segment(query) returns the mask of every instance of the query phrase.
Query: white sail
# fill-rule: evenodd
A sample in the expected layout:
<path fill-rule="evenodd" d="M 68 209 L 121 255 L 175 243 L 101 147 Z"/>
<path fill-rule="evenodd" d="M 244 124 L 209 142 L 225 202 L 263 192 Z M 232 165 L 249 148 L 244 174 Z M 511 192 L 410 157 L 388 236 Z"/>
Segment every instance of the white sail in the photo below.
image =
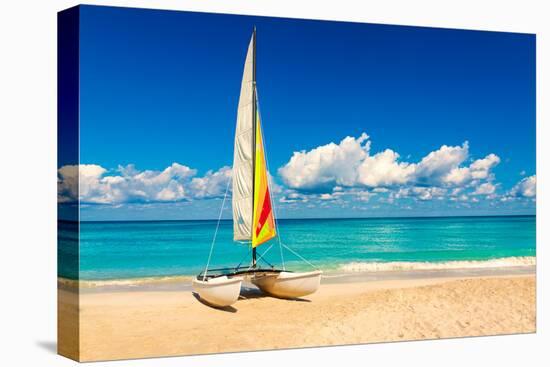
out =
<path fill-rule="evenodd" d="M 253 112 L 254 114 L 254 46 L 254 34 L 249 45 L 244 67 L 241 89 L 238 107 L 236 132 L 235 136 L 233 170 L 232 196 L 232 200 L 234 231 L 234 240 L 241 241 L 250 241 L 252 237 L 253 203 L 253 159 L 254 137 Z"/>

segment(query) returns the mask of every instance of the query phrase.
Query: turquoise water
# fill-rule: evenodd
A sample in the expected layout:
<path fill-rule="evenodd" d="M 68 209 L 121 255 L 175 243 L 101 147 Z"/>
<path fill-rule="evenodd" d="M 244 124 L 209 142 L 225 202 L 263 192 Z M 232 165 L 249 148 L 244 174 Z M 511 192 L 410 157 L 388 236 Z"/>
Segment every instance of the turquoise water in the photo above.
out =
<path fill-rule="evenodd" d="M 279 220 L 279 229 L 283 242 L 318 267 L 328 271 L 385 270 L 427 268 L 432 264 L 438 268 L 467 266 L 472 262 L 476 267 L 494 263 L 508 266 L 525 262 L 527 257 L 535 257 L 536 227 L 536 216 L 509 216 L 503 217 L 390 218 L 376 219 L 319 219 Z M 187 275 L 192 275 L 201 271 L 205 266 L 217 221 L 158 221 L 154 222 L 82 222 L 80 226 L 80 280 L 98 280 Z M 234 266 L 244 259 L 244 263 L 250 260 L 248 246 L 232 242 L 232 221 L 222 221 L 220 227 L 210 267 Z M 72 279 L 78 278 L 70 264 L 74 264 L 78 257 L 74 250 L 76 241 L 75 223 L 60 222 L 59 276 Z M 285 249 L 283 253 L 287 267 L 296 270 L 307 269 L 308 265 Z M 275 239 L 274 245 L 265 257 L 271 264 L 280 265 L 281 261 L 278 243 Z M 269 248 L 269 243 L 257 248 L 260 254 Z"/>

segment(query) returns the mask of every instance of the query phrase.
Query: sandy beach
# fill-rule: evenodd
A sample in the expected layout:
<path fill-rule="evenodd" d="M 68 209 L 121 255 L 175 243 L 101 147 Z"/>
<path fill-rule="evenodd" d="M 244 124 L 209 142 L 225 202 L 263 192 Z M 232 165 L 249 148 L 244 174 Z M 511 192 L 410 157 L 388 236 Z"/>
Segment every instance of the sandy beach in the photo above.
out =
<path fill-rule="evenodd" d="M 285 300 L 264 296 L 252 287 L 243 290 L 241 299 L 233 306 L 222 310 L 203 305 L 190 290 L 127 290 L 83 292 L 80 298 L 80 343 L 58 346 L 65 355 L 75 357 L 80 347 L 80 361 L 102 360 L 227 352 L 393 341 L 536 332 L 535 275 L 518 275 L 428 278 L 341 282 L 337 279 L 323 283 L 318 293 L 300 300 Z M 60 333 L 70 330 L 76 305 L 74 293 L 63 288 L 59 294 Z"/>

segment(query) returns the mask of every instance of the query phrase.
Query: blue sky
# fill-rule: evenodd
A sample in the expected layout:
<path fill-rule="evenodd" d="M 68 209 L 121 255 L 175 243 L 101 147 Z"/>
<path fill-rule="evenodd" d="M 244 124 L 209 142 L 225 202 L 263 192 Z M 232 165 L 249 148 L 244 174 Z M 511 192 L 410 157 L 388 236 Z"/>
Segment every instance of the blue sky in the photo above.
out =
<path fill-rule="evenodd" d="M 170 219 L 215 218 L 218 212 L 232 162 L 235 117 L 245 53 L 254 24 L 258 29 L 257 80 L 266 146 L 278 209 L 281 217 L 535 214 L 535 35 L 381 25 L 85 6 L 81 8 L 80 56 L 81 106 L 81 163 L 89 181 L 81 179 L 82 218 L 87 219 Z"/>

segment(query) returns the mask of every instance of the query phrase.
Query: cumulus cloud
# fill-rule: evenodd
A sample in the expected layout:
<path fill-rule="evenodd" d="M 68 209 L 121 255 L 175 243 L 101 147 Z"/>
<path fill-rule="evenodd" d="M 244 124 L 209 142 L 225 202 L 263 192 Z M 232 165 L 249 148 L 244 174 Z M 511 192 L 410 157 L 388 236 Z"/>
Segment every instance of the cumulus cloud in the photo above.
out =
<path fill-rule="evenodd" d="M 376 195 L 376 193 L 375 192 L 363 191 L 358 191 L 353 194 L 355 195 L 357 200 L 364 202 L 368 202 L 371 198 L 372 197 Z"/>
<path fill-rule="evenodd" d="M 58 169 L 57 192 L 58 190 L 58 202 L 61 203 L 73 202 L 77 200 L 78 196 L 78 165 L 66 165 Z"/>
<path fill-rule="evenodd" d="M 331 143 L 307 151 L 295 152 L 287 163 L 279 169 L 279 174 L 287 186 L 296 190 L 329 192 L 333 187 L 363 187 L 375 189 L 406 186 L 418 187 L 419 198 L 433 196 L 434 189 L 421 189 L 432 187 L 452 188 L 492 179 L 491 171 L 501 160 L 496 154 L 489 154 L 485 158 L 476 160 L 468 165 L 464 164 L 469 157 L 469 145 L 466 141 L 460 146 L 442 146 L 438 149 L 429 153 L 418 162 L 406 162 L 401 160 L 398 153 L 390 149 L 372 154 L 369 136 L 364 133 L 357 138 L 347 136 L 339 144 Z"/>
<path fill-rule="evenodd" d="M 495 193 L 496 189 L 495 185 L 489 182 L 488 182 L 478 185 L 474 191 L 474 195 L 490 195 Z"/>
<path fill-rule="evenodd" d="M 465 194 L 460 194 L 462 195 L 455 196 L 451 196 L 450 200 L 456 202 L 465 202 L 469 200 L 469 196 Z M 474 201 L 473 199 L 477 200 L 476 202 L 480 200 L 473 198 L 472 201 Z"/>
<path fill-rule="evenodd" d="M 218 197 L 224 194 L 231 176 L 231 168 L 223 167 L 217 171 L 208 171 L 203 177 L 196 177 L 197 171 L 189 167 L 177 163 L 173 164 L 161 171 L 149 170 L 139 171 L 133 165 L 121 166 L 113 173 L 98 165 L 90 164 L 63 166 L 58 171 L 58 199 L 60 203 L 75 201 L 79 198 L 81 203 L 100 204 L 113 204 L 143 202 L 170 202 Z"/>
<path fill-rule="evenodd" d="M 534 176 L 527 177 L 518 182 L 509 192 L 508 195 L 509 197 L 513 197 L 534 198 L 536 195 L 536 175 L 532 175 Z"/>
<path fill-rule="evenodd" d="M 196 177 L 191 180 L 190 188 L 194 198 L 210 198 L 219 196 L 224 194 L 227 188 L 227 185 L 231 177 L 232 171 L 230 167 L 226 166 L 215 172 L 209 171 L 202 177 Z"/>
<path fill-rule="evenodd" d="M 358 166 L 368 155 L 370 148 L 370 143 L 367 136 L 364 132 L 359 138 L 347 137 L 338 144 L 332 143 L 315 148 L 308 152 L 303 151 L 294 153 L 289 162 L 278 170 L 286 185 L 292 188 L 307 189 L 315 189 L 321 187 L 328 187 L 332 188 L 336 185 L 347 186 L 353 186 L 357 180 L 357 170 Z"/>
<path fill-rule="evenodd" d="M 296 203 L 305 203 L 309 201 L 308 197 L 306 195 L 290 190 L 288 190 L 279 200 L 280 203 L 291 203 L 289 204 Z"/>
<path fill-rule="evenodd" d="M 475 161 L 467 167 L 456 167 L 450 170 L 443 178 L 443 182 L 455 185 L 462 185 L 475 180 L 482 180 L 491 178 L 490 170 L 500 163 L 500 158 L 496 155 L 491 153 L 484 158 Z"/>
<path fill-rule="evenodd" d="M 371 156 L 367 154 L 363 160 L 357 166 L 357 172 L 356 181 L 349 186 L 360 184 L 369 187 L 381 187 L 390 186 L 407 183 L 412 179 L 416 169 L 416 165 L 402 162 L 398 162 L 399 154 L 389 149 Z"/>
<path fill-rule="evenodd" d="M 279 169 L 279 183 L 269 174 L 270 186 L 274 201 L 290 207 L 296 207 L 296 202 L 308 206 L 325 207 L 353 203 L 359 207 L 366 206 L 371 207 L 379 203 L 390 204 L 401 198 L 406 205 L 413 201 L 448 200 L 460 205 L 483 202 L 497 198 L 504 201 L 536 197 L 536 176 L 525 177 L 507 192 L 496 182 L 493 170 L 502 160 L 495 154 L 491 153 L 482 158 L 473 159 L 470 154 L 468 142 L 454 146 L 444 145 L 428 153 L 417 160 L 403 159 L 398 152 L 390 149 L 372 152 L 370 137 L 364 133 L 357 137 L 346 137 L 338 143 L 330 143 L 305 151 L 295 152 L 287 163 Z M 178 163 L 174 163 L 162 170 L 138 170 L 134 165 L 120 166 L 112 171 L 95 164 L 65 166 L 58 169 L 58 199 L 60 203 L 74 202 L 80 198 L 80 203 L 118 205 L 128 203 L 150 203 L 188 201 L 222 197 L 231 178 L 231 167 L 224 167 L 198 175 L 197 170 Z"/>
<path fill-rule="evenodd" d="M 445 180 L 448 175 L 467 159 L 469 152 L 469 146 L 468 142 L 464 142 L 462 146 L 450 146 L 444 145 L 438 150 L 431 152 L 420 161 L 415 170 L 415 177 L 416 181 L 425 184 L 431 184 L 443 182 L 449 182 Z"/>
<path fill-rule="evenodd" d="M 391 199 L 410 198 L 415 198 L 422 201 L 431 200 L 434 198 L 441 198 L 447 193 L 447 189 L 436 187 L 425 187 L 416 186 L 412 187 L 401 188 L 391 195 Z"/>

